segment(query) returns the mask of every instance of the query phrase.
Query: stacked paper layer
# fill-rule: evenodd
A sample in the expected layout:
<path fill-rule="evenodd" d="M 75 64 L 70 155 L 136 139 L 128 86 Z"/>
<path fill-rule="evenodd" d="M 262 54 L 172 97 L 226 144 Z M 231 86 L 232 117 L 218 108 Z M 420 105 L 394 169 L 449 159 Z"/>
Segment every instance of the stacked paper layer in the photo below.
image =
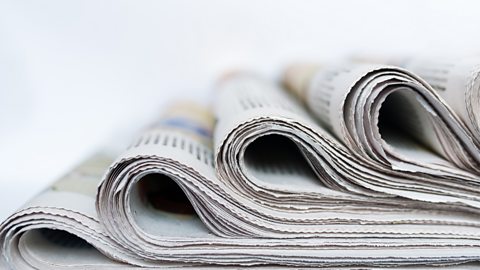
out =
<path fill-rule="evenodd" d="M 449 63 L 413 60 L 379 60 L 375 64 L 353 61 L 332 65 L 295 65 L 286 71 L 283 87 L 251 73 L 231 73 L 219 82 L 213 108 L 205 108 L 189 101 L 173 104 L 156 122 L 141 132 L 124 152 L 101 150 L 57 181 L 2 223 L 0 227 L 1 267 L 15 269 L 93 269 L 189 267 L 195 268 L 248 266 L 267 268 L 298 267 L 362 267 L 403 266 L 416 267 L 445 266 L 450 268 L 473 266 L 480 260 L 480 117 L 478 113 L 480 102 L 480 62 L 459 60 Z"/>

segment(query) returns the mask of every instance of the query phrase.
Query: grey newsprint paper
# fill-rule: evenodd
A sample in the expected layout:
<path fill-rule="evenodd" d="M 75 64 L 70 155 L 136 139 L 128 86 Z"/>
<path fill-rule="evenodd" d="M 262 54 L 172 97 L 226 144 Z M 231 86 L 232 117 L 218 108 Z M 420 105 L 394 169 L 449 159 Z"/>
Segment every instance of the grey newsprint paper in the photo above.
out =
<path fill-rule="evenodd" d="M 366 268 L 393 267 L 420 269 L 441 266 L 448 268 L 464 268 L 480 266 L 480 181 L 479 84 L 470 68 L 462 67 L 448 73 L 457 75 L 442 87 L 411 65 L 394 66 L 353 61 L 332 65 L 299 65 L 290 67 L 284 75 L 284 88 L 251 73 L 231 73 L 218 83 L 213 106 L 208 108 L 189 102 L 175 103 L 154 123 L 142 130 L 125 150 L 119 151 L 107 147 L 87 159 L 48 187 L 0 225 L 0 269 L 128 269 L 140 267 L 163 268 L 235 268 L 242 265 L 261 269 L 325 267 Z"/>

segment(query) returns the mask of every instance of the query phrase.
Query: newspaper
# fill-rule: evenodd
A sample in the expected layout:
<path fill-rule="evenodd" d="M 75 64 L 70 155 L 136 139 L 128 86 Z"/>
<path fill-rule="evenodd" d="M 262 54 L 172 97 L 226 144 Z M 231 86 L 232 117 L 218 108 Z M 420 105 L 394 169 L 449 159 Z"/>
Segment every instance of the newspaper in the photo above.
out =
<path fill-rule="evenodd" d="M 99 222 L 95 209 L 95 200 L 96 188 L 103 174 L 113 160 L 112 154 L 107 151 L 95 154 L 39 194 L 1 224 L 0 229 L 1 250 L 0 269 L 46 269 L 63 268 L 90 269 L 117 267 L 123 266 L 125 261 L 132 263 L 138 260 L 131 252 L 122 248 L 109 237 L 105 233 Z"/>
<path fill-rule="evenodd" d="M 144 130 L 125 151 L 118 153 L 103 151 L 93 156 L 41 193 L 0 225 L 1 267 L 8 269 L 115 269 L 141 267 L 164 268 L 188 267 L 193 268 L 250 266 L 263 268 L 302 267 L 373 267 L 400 266 L 418 268 L 439 265 L 451 267 L 476 266 L 479 260 L 480 232 L 478 189 L 478 148 L 460 119 L 424 81 L 403 69 L 379 66 L 352 65 L 347 73 L 347 66 L 338 67 L 340 79 L 330 77 L 332 70 L 302 66 L 289 71 L 285 79 L 292 93 L 254 74 L 234 73 L 222 79 L 218 86 L 213 110 L 193 103 L 183 102 L 168 108 L 159 120 Z M 395 89 L 409 93 L 399 97 L 402 106 L 414 103 L 408 95 L 415 96 L 415 115 L 410 111 L 412 118 L 430 126 L 416 137 L 409 133 L 407 142 L 389 133 L 388 127 L 372 131 L 378 124 L 381 104 L 387 104 Z M 318 99 L 329 89 L 331 94 L 323 102 Z"/>
<path fill-rule="evenodd" d="M 420 76 L 434 88 L 439 95 L 443 97 L 462 120 L 472 134 L 473 139 L 479 144 L 480 136 L 480 117 L 477 112 L 480 107 L 480 58 L 478 55 L 468 56 L 424 56 L 418 57 L 400 56 L 392 57 L 394 56 L 369 55 L 359 56 L 352 57 L 355 61 L 381 63 L 394 65 L 403 67 L 414 72 Z"/>

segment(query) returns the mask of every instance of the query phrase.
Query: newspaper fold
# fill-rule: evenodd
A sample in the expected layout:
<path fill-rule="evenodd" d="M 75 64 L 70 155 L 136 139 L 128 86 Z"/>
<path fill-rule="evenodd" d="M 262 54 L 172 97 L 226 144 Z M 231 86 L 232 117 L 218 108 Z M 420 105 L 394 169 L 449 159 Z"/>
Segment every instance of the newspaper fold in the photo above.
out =
<path fill-rule="evenodd" d="M 444 98 L 465 124 L 473 135 L 476 144 L 480 146 L 480 117 L 478 113 L 480 106 L 480 59 L 478 55 L 468 56 L 419 56 L 415 57 L 401 56 L 363 55 L 354 56 L 352 60 L 360 62 L 387 64 L 403 67 L 417 74 L 430 84 L 440 96 Z"/>

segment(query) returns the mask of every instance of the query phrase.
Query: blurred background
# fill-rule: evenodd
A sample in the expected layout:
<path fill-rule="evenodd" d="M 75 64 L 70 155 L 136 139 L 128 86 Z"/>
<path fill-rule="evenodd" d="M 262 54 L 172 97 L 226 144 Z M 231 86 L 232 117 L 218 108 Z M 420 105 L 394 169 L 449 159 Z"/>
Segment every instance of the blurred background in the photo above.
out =
<path fill-rule="evenodd" d="M 480 52 L 480 1 L 338 1 L 261 0 L 215 1 L 211 0 L 125 1 L 2 1 L 0 7 L 0 219 L 2 220 L 74 165 L 107 141 L 121 141 L 126 135 L 156 116 L 169 101 L 186 97 L 207 104 L 213 102 L 215 80 L 224 72 L 233 69 L 251 69 L 276 81 L 287 63 L 298 61 L 324 61 L 359 52 L 414 54 L 424 52 L 442 54 L 467 54 Z"/>

